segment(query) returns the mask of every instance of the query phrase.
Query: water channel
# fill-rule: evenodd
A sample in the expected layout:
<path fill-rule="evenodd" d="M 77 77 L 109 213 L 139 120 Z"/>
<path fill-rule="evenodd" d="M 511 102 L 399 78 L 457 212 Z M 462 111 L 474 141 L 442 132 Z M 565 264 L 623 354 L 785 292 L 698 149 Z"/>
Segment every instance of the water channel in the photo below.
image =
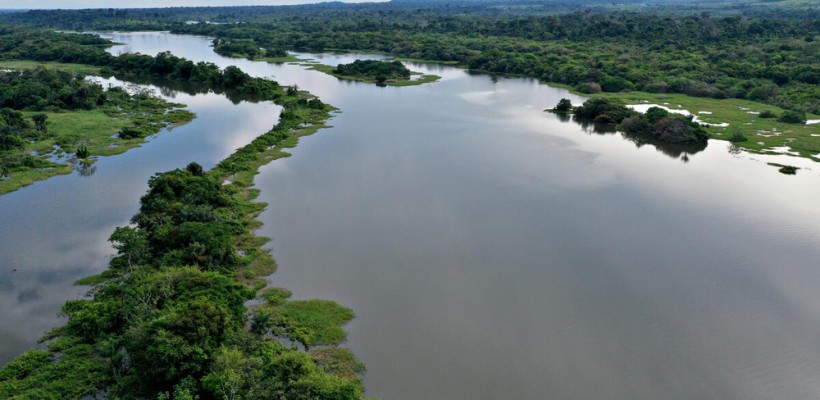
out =
<path fill-rule="evenodd" d="M 443 76 L 436 84 L 397 88 L 347 82 L 292 64 L 277 65 L 217 56 L 206 38 L 158 33 L 108 34 L 125 49 L 151 54 L 166 50 L 189 59 L 239 67 L 255 76 L 270 76 L 284 84 L 296 84 L 343 110 L 329 122 L 333 127 L 303 139 L 290 157 L 265 166 L 256 181 L 268 206 L 260 234 L 274 238 L 270 245 L 280 266 L 270 283 L 291 289 L 297 298 L 328 298 L 353 308 L 358 317 L 348 325 L 348 346 L 369 367 L 365 377 L 368 396 L 393 400 L 476 399 L 808 399 L 820 395 L 820 166 L 785 156 L 763 156 L 731 151 L 727 143 L 712 141 L 704 150 L 662 147 L 541 112 L 565 96 L 580 104 L 583 99 L 527 79 L 493 78 L 433 64 L 408 64 L 411 69 Z M 111 252 L 105 240 L 115 226 L 127 223 L 151 174 L 197 161 L 208 167 L 275 123 L 278 107 L 269 104 L 233 103 L 215 94 L 191 95 L 166 91 L 199 115 L 192 123 L 160 134 L 144 146 L 120 156 L 100 160 L 95 176 L 60 176 L 0 198 L 0 221 L 4 232 L 0 247 L 0 319 L 0 363 L 32 346 L 39 334 L 60 321 L 55 315 L 64 300 L 83 296 L 84 288 L 71 285 L 74 279 L 102 271 Z M 333 65 L 369 55 L 300 54 Z M 796 176 L 783 175 L 767 161 L 803 166 Z"/>

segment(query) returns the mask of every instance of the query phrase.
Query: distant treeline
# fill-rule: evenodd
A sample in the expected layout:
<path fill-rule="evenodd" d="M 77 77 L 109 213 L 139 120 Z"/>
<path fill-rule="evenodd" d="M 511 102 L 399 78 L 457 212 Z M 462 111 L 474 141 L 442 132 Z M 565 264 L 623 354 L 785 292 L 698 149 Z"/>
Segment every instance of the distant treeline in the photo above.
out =
<path fill-rule="evenodd" d="M 433 3 L 400 2 L 384 4 L 338 4 L 259 8 L 238 7 L 205 9 L 44 11 L 18 14 L 2 18 L 20 23 L 75 29 L 164 29 L 179 33 L 216 36 L 218 51 L 255 56 L 263 52 L 345 50 L 377 51 L 409 58 L 452 62 L 485 73 L 529 76 L 547 82 L 563 84 L 587 93 L 630 91 L 681 93 L 693 96 L 750 99 L 804 112 L 820 113 L 820 38 L 814 38 L 820 30 L 820 18 L 752 18 L 744 16 L 713 17 L 706 14 L 678 15 L 617 11 L 556 14 L 520 12 L 521 4 L 504 6 L 491 2 Z M 197 14 L 200 20 L 230 22 L 226 23 L 188 23 L 181 20 Z M 218 50 L 226 45 L 243 48 Z"/>

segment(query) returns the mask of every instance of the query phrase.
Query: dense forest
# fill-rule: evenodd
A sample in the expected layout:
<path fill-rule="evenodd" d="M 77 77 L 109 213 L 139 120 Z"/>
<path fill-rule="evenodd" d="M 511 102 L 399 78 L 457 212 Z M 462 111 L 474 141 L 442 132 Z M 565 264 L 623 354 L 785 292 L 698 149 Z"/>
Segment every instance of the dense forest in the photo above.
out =
<path fill-rule="evenodd" d="M 408 58 L 452 62 L 474 70 L 497 74 L 530 76 L 546 82 L 563 84 L 585 93 L 639 90 L 654 93 L 679 93 L 700 97 L 749 99 L 803 112 L 820 113 L 820 65 L 816 55 L 820 53 L 820 41 L 814 39 L 820 29 L 820 19 L 768 18 L 764 15 L 716 17 L 705 14 L 654 14 L 623 11 L 595 12 L 586 11 L 563 14 L 522 14 L 502 11 L 489 3 L 466 3 L 452 6 L 433 3 L 398 2 L 379 5 L 348 5 L 334 4 L 297 7 L 185 9 L 162 12 L 156 10 L 42 11 L 7 15 L 5 19 L 13 22 L 72 29 L 167 29 L 174 32 L 215 36 L 219 43 L 239 43 L 251 53 L 261 49 L 278 54 L 283 50 L 323 51 L 331 49 L 377 51 Z M 193 18 L 194 12 L 204 19 L 242 22 L 223 24 L 182 22 L 181 16 Z"/>

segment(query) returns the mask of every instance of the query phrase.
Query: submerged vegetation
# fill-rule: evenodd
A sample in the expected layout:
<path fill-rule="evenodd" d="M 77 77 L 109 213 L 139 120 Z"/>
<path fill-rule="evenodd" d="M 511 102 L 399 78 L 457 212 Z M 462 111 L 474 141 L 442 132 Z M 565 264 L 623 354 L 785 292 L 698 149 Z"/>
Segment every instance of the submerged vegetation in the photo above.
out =
<path fill-rule="evenodd" d="M 265 205 L 252 201 L 259 192 L 251 187 L 259 166 L 287 154 L 281 149 L 295 145 L 299 137 L 318 130 L 334 108 L 293 87 L 281 87 L 274 81 L 252 78 L 235 67 L 224 70 L 204 66 L 190 70 L 190 77 L 278 102 L 284 108 L 278 124 L 207 172 L 197 164 L 152 176 L 131 226 L 116 228 L 110 239 L 118 253 L 104 273 L 84 281 L 93 285 L 87 299 L 67 301 L 62 310 L 68 322 L 44 336 L 45 350 L 31 350 L 0 369 L 0 398 L 78 398 L 97 395 L 126 399 L 220 399 L 225 398 L 362 399 L 362 385 L 357 374 L 363 369 L 350 353 L 330 346 L 311 353 L 282 343 L 277 337 L 285 337 L 309 345 L 336 345 L 345 338 L 340 326 L 352 318 L 352 311 L 328 301 L 289 301 L 289 292 L 273 290 L 260 292 L 266 304 L 251 313 L 246 305 L 266 283 L 260 276 L 272 272 L 275 262 L 261 247 L 265 241 L 252 233 L 259 223 L 255 218 Z M 172 74 L 190 65 L 185 59 L 172 59 L 180 68 L 160 69 L 170 59 L 168 55 L 128 57 L 106 66 L 122 74 Z M 258 321 L 262 309 L 272 313 L 269 325 Z"/>

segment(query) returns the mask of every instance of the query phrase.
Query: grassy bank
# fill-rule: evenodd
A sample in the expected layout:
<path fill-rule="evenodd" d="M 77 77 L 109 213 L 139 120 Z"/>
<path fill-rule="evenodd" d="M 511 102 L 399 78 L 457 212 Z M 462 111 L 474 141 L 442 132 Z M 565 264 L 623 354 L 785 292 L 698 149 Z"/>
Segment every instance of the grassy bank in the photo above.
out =
<path fill-rule="evenodd" d="M 132 107 L 107 107 L 103 109 L 50 112 L 43 113 L 49 117 L 46 123 L 49 134 L 46 138 L 28 143 L 23 150 L 19 152 L 20 156 L 28 154 L 42 160 L 42 164 L 28 168 L 20 167 L 14 168 L 6 172 L 6 177 L 0 181 L 0 195 L 11 192 L 40 180 L 63 174 L 71 173 L 78 161 L 73 154 L 79 146 L 86 146 L 92 161 L 97 157 L 121 154 L 144 143 L 146 138 L 165 128 L 186 123 L 194 118 L 194 114 L 181 108 L 184 105 L 169 103 L 157 98 L 149 98 L 140 104 Z M 141 133 L 137 137 L 121 138 L 116 135 L 124 128 L 131 128 Z M 29 116 L 36 113 L 25 112 Z"/>
<path fill-rule="evenodd" d="M 76 74 L 89 75 L 100 75 L 100 68 L 95 66 L 84 64 L 78 64 L 54 62 L 46 62 L 23 60 L 0 60 L 0 69 L 17 70 L 22 70 L 33 69 L 40 66 L 50 69 L 54 69 L 68 72 Z"/>
<path fill-rule="evenodd" d="M 712 139 L 727 141 L 737 134 L 744 136 L 747 140 L 733 143 L 748 151 L 766 154 L 770 153 L 783 154 L 775 149 L 787 147 L 792 154 L 820 162 L 820 124 L 807 125 L 778 122 L 776 118 L 760 118 L 759 113 L 769 111 L 779 115 L 786 111 L 778 107 L 758 102 L 739 99 L 717 99 L 687 96 L 682 94 L 664 94 L 640 92 L 629 92 L 586 94 L 573 92 L 584 96 L 622 99 L 626 104 L 656 104 L 672 109 L 686 110 L 697 116 L 700 121 L 709 124 L 729 124 L 725 127 L 711 126 L 706 129 Z M 819 115 L 807 114 L 807 119 L 820 119 Z"/>

